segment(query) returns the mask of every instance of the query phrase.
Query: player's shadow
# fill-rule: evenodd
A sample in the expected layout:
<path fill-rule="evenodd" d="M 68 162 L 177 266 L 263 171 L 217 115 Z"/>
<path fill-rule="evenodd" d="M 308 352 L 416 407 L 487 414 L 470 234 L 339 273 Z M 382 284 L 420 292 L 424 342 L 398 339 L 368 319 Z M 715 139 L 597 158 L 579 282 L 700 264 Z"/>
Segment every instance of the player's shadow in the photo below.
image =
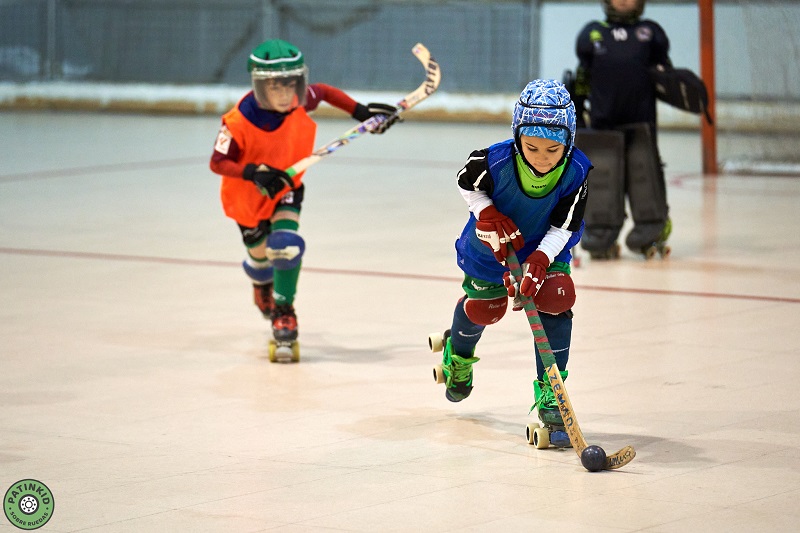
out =
<path fill-rule="evenodd" d="M 364 348 L 355 348 L 351 346 L 338 345 L 327 340 L 323 334 L 316 334 L 312 332 L 302 334 L 300 341 L 300 359 L 303 364 L 314 364 L 335 362 L 353 364 L 376 364 L 400 357 L 403 353 L 416 352 L 423 352 L 425 348 L 414 344 L 387 344 L 381 345 L 377 343 Z M 263 353 L 256 355 L 260 359 L 269 360 L 266 344 Z"/>
<path fill-rule="evenodd" d="M 527 424 L 536 422 L 535 415 L 517 417 L 513 420 L 497 416 L 488 412 L 457 413 L 439 408 L 406 409 L 401 413 L 366 417 L 356 422 L 337 426 L 338 428 L 360 436 L 389 441 L 426 439 L 443 444 L 503 449 L 511 453 L 535 451 L 533 445 L 527 442 L 525 430 Z M 646 461 L 651 464 L 693 467 L 700 465 L 714 464 L 719 461 L 705 454 L 704 448 L 689 445 L 684 442 L 654 436 L 628 433 L 600 433 L 583 429 L 588 444 L 598 444 L 610 454 L 630 444 L 637 452 L 637 461 Z M 571 448 L 562 450 L 571 453 Z"/>
<path fill-rule="evenodd" d="M 629 445 L 637 451 L 637 461 L 643 459 L 652 464 L 693 466 L 719 463 L 718 459 L 713 456 L 715 446 L 712 442 L 706 447 L 689 445 L 684 442 L 651 435 L 624 433 L 607 433 L 588 430 L 586 425 L 581 428 L 588 444 L 596 444 L 602 446 L 608 454 Z M 518 435 L 525 439 L 525 424 L 536 422 L 535 414 L 531 414 L 523 424 L 502 419 L 488 413 L 472 413 L 468 415 L 462 415 L 462 418 L 476 424 L 495 431 Z"/>

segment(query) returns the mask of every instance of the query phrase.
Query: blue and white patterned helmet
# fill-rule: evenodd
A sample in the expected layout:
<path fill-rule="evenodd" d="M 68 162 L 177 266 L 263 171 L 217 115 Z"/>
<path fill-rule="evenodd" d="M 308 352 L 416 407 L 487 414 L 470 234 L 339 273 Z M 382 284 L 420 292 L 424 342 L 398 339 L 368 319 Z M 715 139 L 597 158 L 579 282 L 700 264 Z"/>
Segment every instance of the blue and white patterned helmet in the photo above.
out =
<path fill-rule="evenodd" d="M 569 157 L 573 148 L 576 129 L 576 115 L 575 108 L 568 91 L 562 83 L 556 80 L 537 79 L 530 82 L 521 93 L 513 111 L 512 130 L 517 150 L 521 155 L 520 135 L 543 137 L 557 141 L 565 145 L 564 158 Z"/>

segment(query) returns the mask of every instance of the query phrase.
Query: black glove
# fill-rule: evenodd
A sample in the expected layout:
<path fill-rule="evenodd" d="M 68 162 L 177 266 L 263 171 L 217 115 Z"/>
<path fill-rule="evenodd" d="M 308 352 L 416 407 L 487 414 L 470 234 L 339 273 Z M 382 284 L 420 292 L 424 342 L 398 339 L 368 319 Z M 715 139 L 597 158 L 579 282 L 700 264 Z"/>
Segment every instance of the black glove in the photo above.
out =
<path fill-rule="evenodd" d="M 397 113 L 398 109 L 394 106 L 382 103 L 370 103 L 366 106 L 358 102 L 354 111 L 352 117 L 360 122 L 367 120 L 372 117 L 378 115 L 384 115 L 387 119 L 381 123 L 378 127 L 370 132 L 376 134 L 381 134 L 388 130 L 390 126 L 399 121 L 403 121 Z"/>
<path fill-rule="evenodd" d="M 270 167 L 265 164 L 258 165 L 250 163 L 245 166 L 242 177 L 246 180 L 254 182 L 256 186 L 260 189 L 261 193 L 271 198 L 274 198 L 288 187 L 293 188 L 293 182 L 287 173 L 282 170 Z"/>

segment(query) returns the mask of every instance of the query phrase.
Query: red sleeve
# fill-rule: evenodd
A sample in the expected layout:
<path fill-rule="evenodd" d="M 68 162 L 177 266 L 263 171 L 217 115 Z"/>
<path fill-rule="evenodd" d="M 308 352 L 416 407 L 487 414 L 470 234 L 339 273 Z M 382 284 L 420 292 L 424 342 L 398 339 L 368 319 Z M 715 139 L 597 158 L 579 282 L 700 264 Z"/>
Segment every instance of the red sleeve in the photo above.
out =
<path fill-rule="evenodd" d="M 241 177 L 244 171 L 245 165 L 229 158 L 228 156 L 215 151 L 212 155 L 209 166 L 212 172 L 220 175 Z"/>
<path fill-rule="evenodd" d="M 325 102 L 344 111 L 349 115 L 353 114 L 355 110 L 357 102 L 340 89 L 326 84 L 319 83 L 311 84 L 307 87 L 307 95 L 305 108 L 308 112 L 316 109 L 321 101 Z"/>
<path fill-rule="evenodd" d="M 229 134 L 223 124 L 216 141 L 214 150 L 209 165 L 210 170 L 216 174 L 230 176 L 242 176 L 245 165 L 239 162 L 241 150 L 235 140 Z"/>

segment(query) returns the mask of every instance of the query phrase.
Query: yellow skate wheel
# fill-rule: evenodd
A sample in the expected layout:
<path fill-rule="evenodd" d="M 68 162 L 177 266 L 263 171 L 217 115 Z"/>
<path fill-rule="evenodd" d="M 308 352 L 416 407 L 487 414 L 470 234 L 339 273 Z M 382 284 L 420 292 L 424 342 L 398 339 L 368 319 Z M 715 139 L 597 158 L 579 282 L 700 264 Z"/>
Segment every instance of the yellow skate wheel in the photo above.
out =
<path fill-rule="evenodd" d="M 272 339 L 269 343 L 269 351 L 268 353 L 270 362 L 277 363 L 282 363 L 299 362 L 299 345 L 296 340 L 289 343 L 280 343 Z"/>
<path fill-rule="evenodd" d="M 429 346 L 432 352 L 439 352 L 443 350 L 444 344 L 443 334 L 438 332 L 429 335 L 428 342 L 429 342 Z"/>
<path fill-rule="evenodd" d="M 647 247 L 644 247 L 642 251 L 646 260 L 650 260 L 651 259 L 656 255 L 657 251 L 657 250 L 656 246 L 651 246 Z"/>
<path fill-rule="evenodd" d="M 550 443 L 550 436 L 549 432 L 546 428 L 540 427 L 534 428 L 533 438 L 533 442 L 534 446 L 538 449 L 545 449 L 549 447 Z"/>
<path fill-rule="evenodd" d="M 526 429 L 526 436 L 529 443 L 534 445 L 538 449 L 544 449 L 548 448 L 550 444 L 549 435 L 549 431 L 535 423 L 530 423 Z"/>
<path fill-rule="evenodd" d="M 443 368 L 441 364 L 439 364 L 433 367 L 433 375 L 434 379 L 437 384 L 442 384 L 446 382 L 446 378 L 444 374 Z"/>
<path fill-rule="evenodd" d="M 665 259 L 669 257 L 671 253 L 671 247 L 667 245 L 662 245 L 659 249 L 659 253 L 662 259 Z"/>
<path fill-rule="evenodd" d="M 273 363 L 277 361 L 276 355 L 277 345 L 275 341 L 274 340 L 270 340 L 268 348 L 268 353 L 269 361 Z"/>
<path fill-rule="evenodd" d="M 526 440 L 527 440 L 529 444 L 533 444 L 533 436 L 535 429 L 539 427 L 538 424 L 535 424 L 531 423 L 526 426 Z"/>

